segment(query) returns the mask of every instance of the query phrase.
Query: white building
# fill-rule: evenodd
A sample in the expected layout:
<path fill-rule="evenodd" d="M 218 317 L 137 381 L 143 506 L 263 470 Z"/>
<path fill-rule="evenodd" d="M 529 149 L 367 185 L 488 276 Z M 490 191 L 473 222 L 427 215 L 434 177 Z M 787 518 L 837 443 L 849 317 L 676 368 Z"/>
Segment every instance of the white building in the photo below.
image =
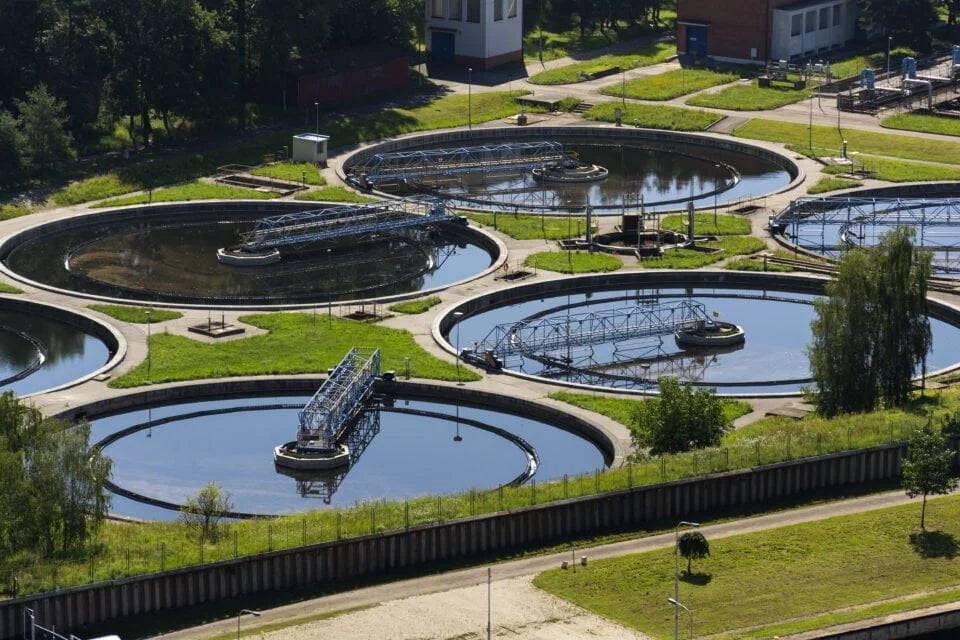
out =
<path fill-rule="evenodd" d="M 806 0 L 774 9 L 772 21 L 772 59 L 777 60 L 787 60 L 797 57 L 808 58 L 842 47 L 856 36 L 856 0 Z"/>
<path fill-rule="evenodd" d="M 439 62 L 448 62 L 480 69 L 488 69 L 513 61 L 522 61 L 522 20 L 523 0 L 426 0 L 426 45 L 430 59 Z"/>

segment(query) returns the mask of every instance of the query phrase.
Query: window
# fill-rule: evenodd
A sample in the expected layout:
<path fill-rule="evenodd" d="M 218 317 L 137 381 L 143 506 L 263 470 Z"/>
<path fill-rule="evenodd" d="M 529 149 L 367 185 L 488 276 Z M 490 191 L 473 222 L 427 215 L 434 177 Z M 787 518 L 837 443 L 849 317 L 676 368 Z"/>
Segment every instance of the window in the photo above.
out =
<path fill-rule="evenodd" d="M 810 33 L 816 30 L 816 22 L 817 14 L 816 10 L 806 12 L 806 17 L 805 32 Z"/>
<path fill-rule="evenodd" d="M 503 19 L 503 0 L 493 0 L 494 12 L 494 20 L 499 21 Z"/>
<path fill-rule="evenodd" d="M 508 18 L 513 18 L 517 17 L 518 0 L 507 0 L 508 10 L 507 12 Z"/>
<path fill-rule="evenodd" d="M 840 26 L 842 19 L 842 5 L 838 4 L 833 6 L 833 26 Z"/>
<path fill-rule="evenodd" d="M 830 24 L 830 11 L 828 7 L 823 7 L 825 8 L 820 9 L 819 20 L 819 29 L 825 29 L 829 28 Z"/>
<path fill-rule="evenodd" d="M 433 0 L 432 5 L 432 17 L 437 18 L 444 18 L 444 0 Z"/>
<path fill-rule="evenodd" d="M 467 0 L 467 21 L 478 23 L 480 22 L 481 6 L 481 0 Z"/>
<path fill-rule="evenodd" d="M 450 0 L 450 10 L 449 19 L 458 21 L 462 20 L 463 6 L 463 0 Z"/>
<path fill-rule="evenodd" d="M 799 13 L 792 16 L 791 23 L 791 36 L 798 36 L 802 34 L 803 30 L 803 14 Z"/>

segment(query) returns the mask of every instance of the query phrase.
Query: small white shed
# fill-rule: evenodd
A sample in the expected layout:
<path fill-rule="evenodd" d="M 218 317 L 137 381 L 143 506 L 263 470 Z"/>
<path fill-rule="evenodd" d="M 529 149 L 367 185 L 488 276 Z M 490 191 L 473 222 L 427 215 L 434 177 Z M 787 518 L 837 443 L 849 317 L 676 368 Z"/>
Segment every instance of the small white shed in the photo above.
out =
<path fill-rule="evenodd" d="M 295 162 L 308 162 L 326 166 L 329 136 L 311 133 L 304 133 L 293 136 L 292 143 L 292 160 Z"/>

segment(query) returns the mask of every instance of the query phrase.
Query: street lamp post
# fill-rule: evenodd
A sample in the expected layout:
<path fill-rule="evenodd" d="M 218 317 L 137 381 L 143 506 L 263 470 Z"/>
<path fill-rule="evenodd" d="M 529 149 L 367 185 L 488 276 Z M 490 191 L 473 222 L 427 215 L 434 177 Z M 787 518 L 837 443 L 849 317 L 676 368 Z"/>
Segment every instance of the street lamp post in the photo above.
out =
<path fill-rule="evenodd" d="M 151 309 L 146 309 L 145 311 L 147 327 L 147 347 L 148 351 L 147 358 L 147 378 L 149 383 L 151 376 L 151 353 L 150 349 L 151 329 Z"/>
<path fill-rule="evenodd" d="M 625 80 L 625 70 L 626 72 L 625 68 L 622 72 L 622 103 L 624 107 L 626 107 L 626 103 Z"/>
<path fill-rule="evenodd" d="M 887 51 L 887 80 L 889 81 L 890 76 L 891 72 L 891 50 L 892 36 L 888 36 Z"/>
<path fill-rule="evenodd" d="M 700 524 L 695 522 L 681 521 L 675 526 L 675 570 L 674 581 L 675 585 L 674 594 L 674 600 L 679 600 L 679 532 L 680 528 L 686 526 L 698 528 Z M 674 625 L 674 636 L 675 640 L 679 640 L 679 609 L 675 606 Z"/>
<path fill-rule="evenodd" d="M 319 134 L 319 102 L 315 102 L 314 104 L 316 112 L 316 128 L 315 132 L 318 136 Z"/>
<path fill-rule="evenodd" d="M 332 291 L 328 290 L 327 294 L 328 302 L 328 329 L 332 329 Z M 328 265 L 330 263 L 332 248 L 326 249 Z"/>
<path fill-rule="evenodd" d="M 674 598 L 668 598 L 668 603 L 674 605 L 675 611 L 678 607 L 684 609 L 688 613 L 690 630 L 690 640 L 693 640 L 694 636 L 694 616 L 692 611 L 687 607 Z"/>
<path fill-rule="evenodd" d="M 457 323 L 456 328 L 456 357 L 457 379 L 457 386 L 463 386 L 461 375 L 460 364 L 461 357 L 460 348 L 460 319 L 465 315 L 461 311 L 457 311 L 452 314 Z"/>
<path fill-rule="evenodd" d="M 714 183 L 714 220 L 715 228 L 718 227 L 718 217 L 717 213 L 718 205 L 718 183 L 716 177 Z M 722 168 L 720 164 L 714 164 L 715 167 L 718 171 Z"/>
<path fill-rule="evenodd" d="M 468 67 L 468 128 L 472 131 L 472 67 Z"/>
<path fill-rule="evenodd" d="M 237 639 L 239 640 L 240 636 L 240 623 L 242 615 L 251 615 L 255 617 L 261 617 L 261 612 L 247 609 L 243 609 L 238 612 L 237 618 Z"/>
<path fill-rule="evenodd" d="M 490 567 L 488 567 L 487 576 L 487 589 L 488 603 L 487 612 L 488 613 L 487 620 L 487 640 L 491 640 L 491 591 L 492 571 Z"/>

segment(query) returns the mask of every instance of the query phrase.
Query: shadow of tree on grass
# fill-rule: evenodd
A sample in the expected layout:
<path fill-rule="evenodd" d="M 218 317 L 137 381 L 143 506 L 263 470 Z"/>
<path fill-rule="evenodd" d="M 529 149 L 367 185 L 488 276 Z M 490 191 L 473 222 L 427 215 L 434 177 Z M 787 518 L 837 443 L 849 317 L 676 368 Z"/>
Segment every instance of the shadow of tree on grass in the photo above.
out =
<path fill-rule="evenodd" d="M 704 586 L 710 583 L 712 579 L 712 574 L 700 573 L 688 573 L 684 571 L 681 573 L 680 580 L 688 584 L 699 586 Z"/>
<path fill-rule="evenodd" d="M 910 534 L 910 544 L 919 555 L 924 558 L 941 558 L 954 559 L 960 551 L 960 545 L 952 534 L 938 531 L 926 531 L 922 532 L 915 532 Z"/>

